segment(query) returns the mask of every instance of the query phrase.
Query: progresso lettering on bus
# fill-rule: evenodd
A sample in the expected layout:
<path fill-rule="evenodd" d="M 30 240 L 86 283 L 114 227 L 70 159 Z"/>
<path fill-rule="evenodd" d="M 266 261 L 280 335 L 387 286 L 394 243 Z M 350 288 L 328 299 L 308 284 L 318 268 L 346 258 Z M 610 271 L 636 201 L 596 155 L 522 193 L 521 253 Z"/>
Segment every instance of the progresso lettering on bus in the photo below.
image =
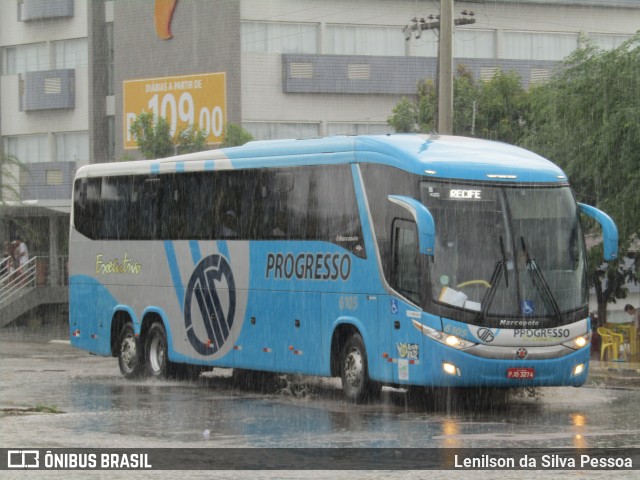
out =
<path fill-rule="evenodd" d="M 267 262 L 265 276 L 267 278 L 280 279 L 285 279 L 289 280 L 293 278 L 300 280 L 330 280 L 334 281 L 340 279 L 344 281 L 349 279 L 351 272 L 351 259 L 348 254 L 330 253 L 300 253 L 295 255 L 291 253 L 269 253 L 267 256 Z"/>

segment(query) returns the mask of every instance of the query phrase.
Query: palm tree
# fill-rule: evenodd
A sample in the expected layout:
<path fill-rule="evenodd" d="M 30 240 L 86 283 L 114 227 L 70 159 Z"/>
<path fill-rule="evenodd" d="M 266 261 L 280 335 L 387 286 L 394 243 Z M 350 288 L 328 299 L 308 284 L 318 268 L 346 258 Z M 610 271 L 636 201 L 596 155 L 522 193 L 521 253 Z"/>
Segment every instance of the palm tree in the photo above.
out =
<path fill-rule="evenodd" d="M 14 200 L 15 201 L 19 200 L 19 190 L 16 188 L 19 183 L 19 176 L 16 175 L 15 171 L 15 167 L 24 168 L 24 166 L 16 156 L 1 152 L 0 153 L 0 205 L 4 204 L 8 201 Z"/>

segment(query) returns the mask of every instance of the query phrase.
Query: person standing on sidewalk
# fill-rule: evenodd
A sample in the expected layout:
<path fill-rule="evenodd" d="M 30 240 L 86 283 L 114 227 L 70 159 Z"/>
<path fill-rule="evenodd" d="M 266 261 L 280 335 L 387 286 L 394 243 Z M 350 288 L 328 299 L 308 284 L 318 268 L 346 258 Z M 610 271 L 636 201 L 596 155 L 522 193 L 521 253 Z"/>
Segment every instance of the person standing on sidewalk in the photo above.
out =
<path fill-rule="evenodd" d="M 24 266 L 28 263 L 29 259 L 29 252 L 26 244 L 22 241 L 21 237 L 17 236 L 14 242 L 15 244 L 15 253 L 17 274 L 20 278 L 21 276 L 26 273 Z M 21 285 L 25 285 L 26 277 L 22 277 L 20 283 Z"/>
<path fill-rule="evenodd" d="M 634 325 L 637 330 L 639 335 L 640 335 L 640 309 L 635 308 L 631 304 L 627 304 L 624 308 L 624 311 L 634 318 L 633 319 Z"/>
<path fill-rule="evenodd" d="M 19 266 L 21 269 L 29 260 L 29 252 L 26 244 L 22 241 L 21 237 L 16 237 L 16 256 L 18 260 Z"/>

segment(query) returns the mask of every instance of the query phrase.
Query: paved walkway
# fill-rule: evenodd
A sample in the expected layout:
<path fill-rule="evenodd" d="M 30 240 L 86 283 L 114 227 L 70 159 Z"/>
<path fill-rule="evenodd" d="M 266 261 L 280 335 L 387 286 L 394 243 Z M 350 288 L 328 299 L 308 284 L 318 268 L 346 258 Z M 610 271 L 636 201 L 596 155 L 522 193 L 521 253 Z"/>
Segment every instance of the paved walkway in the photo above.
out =
<path fill-rule="evenodd" d="M 602 362 L 597 359 L 591 359 L 589 369 L 589 378 L 586 384 L 598 385 L 626 387 L 640 387 L 640 362 L 616 361 L 606 361 Z"/>

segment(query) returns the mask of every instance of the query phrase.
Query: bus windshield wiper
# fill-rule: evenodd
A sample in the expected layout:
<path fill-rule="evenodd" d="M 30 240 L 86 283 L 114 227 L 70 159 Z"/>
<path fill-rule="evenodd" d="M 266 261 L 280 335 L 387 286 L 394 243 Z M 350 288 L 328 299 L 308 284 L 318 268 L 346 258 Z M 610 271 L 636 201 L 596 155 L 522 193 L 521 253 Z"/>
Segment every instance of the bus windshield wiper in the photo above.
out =
<path fill-rule="evenodd" d="M 502 236 L 500 236 L 499 240 L 502 258 L 497 262 L 490 280 L 490 287 L 482 300 L 482 317 L 486 318 L 487 313 L 491 304 L 492 304 L 497 288 L 496 288 L 501 275 L 504 275 L 505 281 L 505 285 L 508 289 L 509 285 L 507 262 Z"/>
<path fill-rule="evenodd" d="M 521 236 L 520 238 L 523 252 L 526 260 L 526 268 L 530 273 L 534 284 L 543 295 L 543 299 L 544 297 L 550 305 L 558 321 L 561 321 L 561 313 L 555 297 L 536 262 L 530 255 L 526 246 L 524 238 Z"/>
<path fill-rule="evenodd" d="M 508 273 L 507 263 L 507 260 L 504 247 L 502 235 L 501 237 L 500 235 L 499 240 L 502 258 L 502 269 L 504 274 L 505 280 L 505 285 L 508 289 L 509 286 Z"/>

